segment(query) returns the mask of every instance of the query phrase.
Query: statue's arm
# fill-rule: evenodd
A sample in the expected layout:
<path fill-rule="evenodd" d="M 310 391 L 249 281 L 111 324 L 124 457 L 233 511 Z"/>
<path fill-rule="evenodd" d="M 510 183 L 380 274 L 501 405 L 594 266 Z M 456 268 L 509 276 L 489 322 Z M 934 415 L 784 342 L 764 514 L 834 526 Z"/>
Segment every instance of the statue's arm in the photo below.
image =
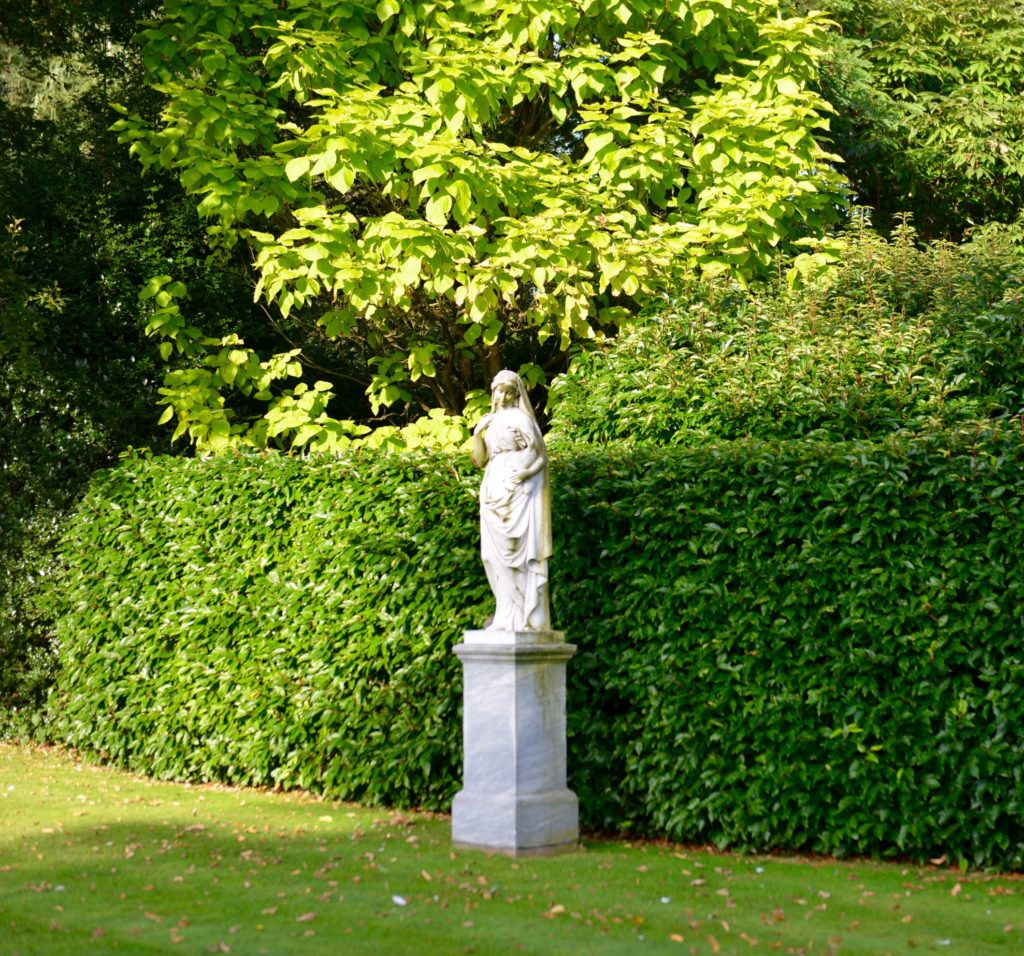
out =
<path fill-rule="evenodd" d="M 489 459 L 484 435 L 492 417 L 494 417 L 490 414 L 486 414 L 477 424 L 473 433 L 472 442 L 471 459 L 476 466 L 481 468 L 485 467 Z"/>
<path fill-rule="evenodd" d="M 546 449 L 543 442 L 539 437 L 523 436 L 526 440 L 532 455 L 531 460 L 517 476 L 519 481 L 525 481 L 542 471 L 547 465 Z"/>

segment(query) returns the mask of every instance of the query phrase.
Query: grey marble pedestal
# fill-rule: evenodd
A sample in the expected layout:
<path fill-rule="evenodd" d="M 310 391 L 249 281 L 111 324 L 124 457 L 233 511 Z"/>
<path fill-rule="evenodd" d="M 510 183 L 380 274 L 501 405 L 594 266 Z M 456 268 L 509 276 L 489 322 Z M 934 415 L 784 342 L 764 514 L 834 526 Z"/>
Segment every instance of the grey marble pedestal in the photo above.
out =
<path fill-rule="evenodd" d="M 566 644 L 560 632 L 467 631 L 454 651 L 463 663 L 464 689 L 463 727 L 464 759 L 463 789 L 455 796 L 452 811 L 452 838 L 456 846 L 485 849 L 515 855 L 546 854 L 574 848 L 578 840 L 578 801 L 566 784 L 565 665 L 575 652 L 575 645 Z"/>

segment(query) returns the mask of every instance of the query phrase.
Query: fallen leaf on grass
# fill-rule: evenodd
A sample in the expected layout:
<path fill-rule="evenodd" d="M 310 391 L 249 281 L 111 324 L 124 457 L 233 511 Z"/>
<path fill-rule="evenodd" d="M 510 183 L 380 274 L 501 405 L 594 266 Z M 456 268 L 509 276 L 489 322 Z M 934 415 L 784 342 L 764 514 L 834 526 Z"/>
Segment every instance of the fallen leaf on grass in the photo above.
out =
<path fill-rule="evenodd" d="M 955 896 L 959 895 L 962 891 L 962 886 L 959 882 L 954 885 L 950 891 L 950 895 Z"/>
<path fill-rule="evenodd" d="M 682 935 L 675 933 L 669 935 L 670 940 L 674 942 L 680 943 L 684 942 L 684 938 Z"/>
<path fill-rule="evenodd" d="M 720 945 L 714 936 L 708 934 L 707 939 L 712 951 L 712 953 L 717 954 L 722 950 Z"/>
<path fill-rule="evenodd" d="M 545 918 L 553 918 L 565 913 L 565 906 L 560 904 L 556 904 L 552 906 L 543 914 Z"/>
<path fill-rule="evenodd" d="M 297 917 L 296 922 L 310 922 L 316 919 L 317 914 L 314 912 L 308 912 L 304 913 Z"/>

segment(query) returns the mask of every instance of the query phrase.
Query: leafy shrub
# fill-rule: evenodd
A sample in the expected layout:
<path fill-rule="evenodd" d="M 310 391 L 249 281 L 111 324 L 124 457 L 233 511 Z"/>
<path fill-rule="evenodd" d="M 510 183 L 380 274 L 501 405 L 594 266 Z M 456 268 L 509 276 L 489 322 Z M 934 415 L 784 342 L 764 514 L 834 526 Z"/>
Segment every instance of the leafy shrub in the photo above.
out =
<path fill-rule="evenodd" d="M 726 442 L 692 449 L 560 447 L 552 450 L 555 506 L 554 618 L 580 648 L 569 669 L 570 776 L 587 827 L 757 848 L 786 847 L 841 853 L 949 854 L 979 864 L 1024 866 L 1024 693 L 1024 524 L 1024 438 L 1018 421 L 930 436 L 894 436 L 883 442 Z M 489 611 L 490 598 L 478 558 L 473 474 L 445 457 L 300 460 L 273 457 L 130 461 L 99 478 L 65 538 L 60 621 L 62 676 L 51 706 L 62 739 L 134 769 L 162 776 L 305 787 L 370 802 L 445 808 L 460 782 L 460 673 L 450 647 Z"/>
<path fill-rule="evenodd" d="M 1018 421 L 1004 427 L 914 438 L 899 435 L 880 443 L 734 442 L 697 449 L 595 449 L 563 461 L 557 507 L 562 531 L 560 584 L 566 629 L 582 647 L 572 665 L 569 710 L 575 786 L 590 825 L 749 848 L 788 847 L 834 853 L 937 855 L 1016 867 L 1024 863 L 1024 692 L 1024 524 L 1024 442 Z"/>
<path fill-rule="evenodd" d="M 483 621 L 487 586 L 477 556 L 474 498 L 469 481 L 445 459 L 426 458 L 416 463 L 389 456 L 299 460 L 276 456 L 242 459 L 229 456 L 207 461 L 153 458 L 133 461 L 99 477 L 67 534 L 59 634 L 63 673 L 53 710 L 60 734 L 71 744 L 154 776 L 313 788 L 347 799 L 440 807 L 450 801 L 460 770 L 457 661 L 449 650 L 464 629 Z"/>
<path fill-rule="evenodd" d="M 627 328 L 619 338 L 578 356 L 569 374 L 555 381 L 551 393 L 552 429 L 576 440 L 692 445 L 712 440 L 750 437 L 770 440 L 805 437 L 834 440 L 880 437 L 900 431 L 921 432 L 975 419 L 1013 415 L 1024 409 L 1024 254 L 1020 229 L 989 227 L 962 247 L 939 243 L 918 249 L 912 228 L 904 226 L 887 242 L 862 225 L 848 236 L 846 258 L 831 271 L 826 283 L 790 290 L 782 279 L 759 293 L 712 286 L 697 289 L 656 315 Z"/>

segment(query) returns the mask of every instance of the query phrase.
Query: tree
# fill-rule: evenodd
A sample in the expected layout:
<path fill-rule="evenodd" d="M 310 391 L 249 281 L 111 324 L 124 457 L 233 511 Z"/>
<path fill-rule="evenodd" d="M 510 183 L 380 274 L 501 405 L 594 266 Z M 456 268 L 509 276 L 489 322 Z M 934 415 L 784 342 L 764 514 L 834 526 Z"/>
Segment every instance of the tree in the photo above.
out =
<path fill-rule="evenodd" d="M 978 4 L 969 0 L 834 0 L 828 6 L 838 25 L 820 72 L 821 90 L 836 110 L 831 139 L 860 202 L 874 208 L 877 225 L 888 231 L 902 212 L 910 212 L 923 238 L 961 239 L 970 226 L 992 220 L 1013 221 L 1024 205 L 1024 102 L 1020 93 L 1024 79 L 1024 4 L 1017 0 L 999 0 Z M 801 10 L 810 5 L 808 0 L 794 5 Z"/>
<path fill-rule="evenodd" d="M 251 306 L 243 271 L 207 261 L 208 249 L 193 206 L 173 176 L 163 172 L 141 181 L 136 165 L 110 131 L 110 97 L 126 98 L 137 112 L 151 114 L 157 96 L 139 81 L 138 55 L 117 41 L 133 33 L 131 19 L 142 7 L 113 0 L 83 0 L 57 12 L 53 3 L 2 4 L 0 11 L 0 561 L 0 736 L 44 699 L 51 667 L 52 607 L 38 597 L 39 585 L 52 567 L 63 515 L 72 507 L 95 469 L 111 465 L 128 446 L 166 448 L 168 436 L 157 425 L 157 388 L 162 369 L 156 347 L 144 334 L 146 321 L 137 302 L 138 288 L 169 261 L 197 289 L 192 308 L 219 333 L 238 326 Z"/>
<path fill-rule="evenodd" d="M 331 339 L 348 339 L 374 370 L 369 392 L 374 409 L 402 400 L 458 414 L 502 366 L 517 366 L 532 385 L 561 364 L 573 339 L 592 337 L 624 320 L 639 301 L 696 276 L 729 272 L 747 281 L 765 273 L 777 255 L 821 235 L 842 204 L 842 181 L 814 137 L 826 125 L 822 101 L 810 88 L 825 27 L 817 15 L 782 19 L 774 1 L 539 0 L 515 5 L 494 0 L 426 2 L 308 0 L 282 8 L 276 0 L 168 0 L 161 20 L 144 32 L 144 57 L 153 85 L 168 99 L 158 124 L 127 113 L 118 128 L 144 166 L 176 169 L 218 244 L 248 244 L 258 275 L 256 294 L 285 317 L 297 315 Z M 165 274 L 144 291 L 156 304 L 150 329 L 192 362 L 170 374 L 164 392 L 167 415 L 204 448 L 282 439 L 328 447 L 356 431 L 328 418 L 329 384 L 281 386 L 299 370 L 297 350 L 264 360 L 238 338 L 207 337 L 181 314 L 182 284 Z M 238 394 L 268 402 L 266 415 L 249 420 L 235 406 Z"/>

